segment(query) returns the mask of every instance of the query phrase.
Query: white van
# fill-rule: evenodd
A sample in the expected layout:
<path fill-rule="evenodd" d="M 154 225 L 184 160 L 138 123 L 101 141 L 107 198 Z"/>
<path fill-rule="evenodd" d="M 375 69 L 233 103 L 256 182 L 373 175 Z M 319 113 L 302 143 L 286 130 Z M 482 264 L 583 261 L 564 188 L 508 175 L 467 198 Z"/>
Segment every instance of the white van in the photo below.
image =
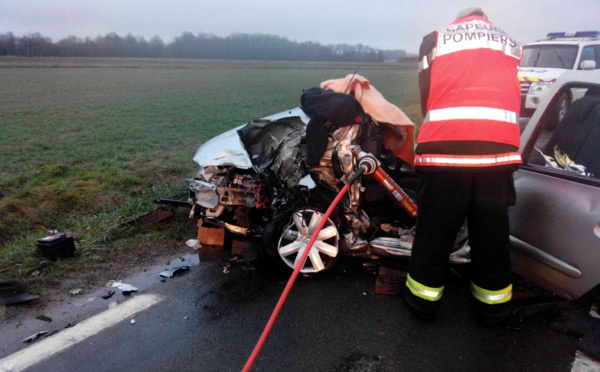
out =
<path fill-rule="evenodd" d="M 542 97 L 561 74 L 568 70 L 592 70 L 600 67 L 600 31 L 578 31 L 576 32 L 553 32 L 548 34 L 546 39 L 526 44 L 520 65 L 518 74 L 521 85 L 521 104 L 520 117 L 525 118 L 530 118 L 539 105 Z M 573 97 L 565 93 L 560 98 L 560 103 L 556 108 L 556 112 L 553 113 L 557 122 L 562 118 L 573 100 L 580 97 Z"/>

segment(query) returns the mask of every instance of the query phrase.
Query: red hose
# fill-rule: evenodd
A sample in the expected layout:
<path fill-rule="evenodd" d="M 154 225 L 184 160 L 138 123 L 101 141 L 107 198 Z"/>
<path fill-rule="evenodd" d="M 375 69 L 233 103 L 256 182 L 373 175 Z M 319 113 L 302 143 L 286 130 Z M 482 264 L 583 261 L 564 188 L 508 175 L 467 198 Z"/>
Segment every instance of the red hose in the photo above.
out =
<path fill-rule="evenodd" d="M 307 246 L 298 264 L 295 268 L 276 306 L 252 353 L 241 371 L 249 371 L 260 352 L 265 342 L 288 295 L 300 271 L 303 266 L 312 247 L 320 232 L 335 208 L 349 188 L 353 182 L 349 182 L 341 190 L 329 207 L 321 220 L 307 245 Z"/>

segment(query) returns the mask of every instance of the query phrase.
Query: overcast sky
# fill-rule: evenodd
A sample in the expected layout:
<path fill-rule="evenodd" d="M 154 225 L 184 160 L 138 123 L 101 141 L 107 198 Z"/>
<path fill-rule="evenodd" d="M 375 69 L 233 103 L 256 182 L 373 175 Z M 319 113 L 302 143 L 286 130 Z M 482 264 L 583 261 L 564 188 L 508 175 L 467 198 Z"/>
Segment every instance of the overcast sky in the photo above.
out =
<path fill-rule="evenodd" d="M 38 32 L 55 42 L 70 35 L 93 38 L 113 32 L 123 37 L 129 33 L 149 39 L 157 34 L 167 44 L 184 31 L 213 34 L 222 37 L 235 33 L 252 33 L 275 35 L 299 42 L 311 41 L 323 44 L 363 44 L 379 49 L 400 49 L 417 54 L 422 37 L 431 31 L 452 21 L 459 10 L 474 6 L 483 8 L 490 20 L 517 39 L 525 43 L 541 38 L 551 31 L 600 30 L 600 0 L 380 0 L 149 0 L 0 0 L 0 33 L 11 31 L 17 36 Z"/>

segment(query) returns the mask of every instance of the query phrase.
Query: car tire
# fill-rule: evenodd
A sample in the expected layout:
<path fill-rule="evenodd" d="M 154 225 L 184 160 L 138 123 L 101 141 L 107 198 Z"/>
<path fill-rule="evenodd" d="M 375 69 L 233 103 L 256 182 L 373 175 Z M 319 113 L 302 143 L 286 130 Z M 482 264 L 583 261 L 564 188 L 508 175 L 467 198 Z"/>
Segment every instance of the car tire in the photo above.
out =
<path fill-rule="evenodd" d="M 297 260 L 301 257 L 319 222 L 324 215 L 318 210 L 305 208 L 294 212 L 282 218 L 272 220 L 265 227 L 263 233 L 263 247 L 268 255 L 280 266 L 288 270 L 293 270 Z M 341 256 L 340 247 L 340 236 L 336 225 L 329 217 L 314 244 L 300 272 L 304 274 L 315 274 L 330 271 L 336 264 Z"/>

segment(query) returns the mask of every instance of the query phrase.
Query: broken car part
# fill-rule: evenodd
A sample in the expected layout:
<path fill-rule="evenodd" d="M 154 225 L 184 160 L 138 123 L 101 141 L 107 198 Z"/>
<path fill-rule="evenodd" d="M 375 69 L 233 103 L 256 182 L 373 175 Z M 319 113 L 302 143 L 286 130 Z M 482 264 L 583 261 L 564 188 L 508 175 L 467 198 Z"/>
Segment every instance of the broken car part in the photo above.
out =
<path fill-rule="evenodd" d="M 135 287 L 128 284 L 123 283 L 116 281 L 110 281 L 108 285 L 106 286 L 108 286 L 119 289 L 124 295 L 129 294 L 132 292 L 137 292 L 138 288 Z"/>
<path fill-rule="evenodd" d="M 159 274 L 161 277 L 165 277 L 168 278 L 172 277 L 176 274 L 185 271 L 189 270 L 190 267 L 188 266 L 177 266 L 179 267 L 174 267 L 163 271 Z"/>
<path fill-rule="evenodd" d="M 36 319 L 50 323 L 51 321 L 52 323 L 52 318 L 49 317 L 44 315 L 40 315 L 36 317 Z"/>
<path fill-rule="evenodd" d="M 30 343 L 39 338 L 49 333 L 49 331 L 40 331 L 24 339 L 23 342 L 28 343 Z"/>
<path fill-rule="evenodd" d="M 112 297 L 115 293 L 115 291 L 113 290 L 106 290 L 100 297 L 103 299 L 108 299 Z"/>
<path fill-rule="evenodd" d="M 36 245 L 43 256 L 53 261 L 70 257 L 74 257 L 77 252 L 74 243 L 74 237 L 65 233 L 56 233 L 37 240 Z"/>
<path fill-rule="evenodd" d="M 26 290 L 25 285 L 17 281 L 6 281 L 4 282 L 0 282 L 0 305 L 8 305 L 19 304 L 29 302 L 34 300 L 38 300 L 41 296 L 29 294 Z"/>

